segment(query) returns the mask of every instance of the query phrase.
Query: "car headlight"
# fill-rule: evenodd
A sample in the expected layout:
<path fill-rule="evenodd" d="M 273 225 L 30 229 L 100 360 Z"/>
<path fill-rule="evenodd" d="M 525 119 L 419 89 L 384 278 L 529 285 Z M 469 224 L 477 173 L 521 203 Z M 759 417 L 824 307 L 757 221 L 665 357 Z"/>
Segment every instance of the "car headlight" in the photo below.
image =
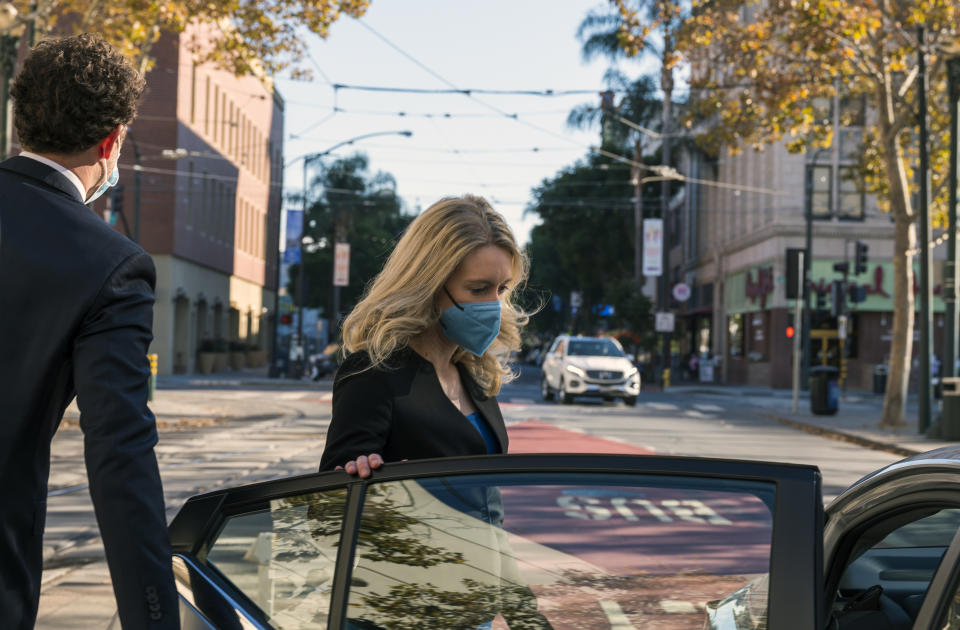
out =
<path fill-rule="evenodd" d="M 586 374 L 584 370 L 576 366 L 572 365 L 567 365 L 566 370 L 578 376 L 582 377 L 586 377 Z"/>
<path fill-rule="evenodd" d="M 639 373 L 638 369 L 634 367 L 630 370 L 628 370 L 626 374 L 626 378 L 629 379 L 635 376 Z"/>

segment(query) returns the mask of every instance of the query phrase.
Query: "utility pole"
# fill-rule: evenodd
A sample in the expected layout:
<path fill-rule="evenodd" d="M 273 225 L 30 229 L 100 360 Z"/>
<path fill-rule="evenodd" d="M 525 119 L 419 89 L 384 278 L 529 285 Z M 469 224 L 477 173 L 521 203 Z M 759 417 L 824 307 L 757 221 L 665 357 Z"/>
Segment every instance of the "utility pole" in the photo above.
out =
<path fill-rule="evenodd" d="M 958 151 L 960 151 L 960 120 L 958 120 L 958 101 L 960 101 L 960 54 L 955 54 L 948 58 L 946 63 L 948 83 L 950 126 L 949 139 L 949 166 L 947 228 L 948 237 L 947 246 L 947 259 L 944 270 L 943 293 L 946 308 L 945 317 L 945 328 L 944 359 L 941 364 L 942 377 L 952 377 L 957 375 L 956 364 L 958 353 L 958 323 L 957 300 L 957 221 Z"/>
<path fill-rule="evenodd" d="M 670 252 L 672 245 L 669 212 L 671 180 L 666 178 L 662 181 L 661 196 L 661 215 L 663 223 L 663 244 L 662 253 L 663 257 L 659 303 L 661 312 L 668 312 L 670 304 Z M 672 154 L 671 155 L 672 101 L 673 79 L 672 68 L 665 62 L 661 69 L 661 87 L 663 95 L 661 131 L 662 135 L 661 147 L 662 155 L 661 164 L 668 168 L 671 166 Z M 662 336 L 662 378 L 663 388 L 668 385 L 672 358 L 671 351 L 672 332 L 664 332 Z M 663 48 L 664 52 L 663 56 L 664 62 L 672 53 L 671 33 L 665 28 Z"/>
<path fill-rule="evenodd" d="M 931 332 L 933 327 L 931 306 L 933 298 L 930 276 L 932 261 L 929 245 L 930 237 L 929 204 L 929 170 L 927 114 L 927 78 L 924 47 L 925 43 L 924 30 L 921 26 L 918 30 L 918 84 L 919 166 L 919 217 L 920 279 L 919 358 L 920 362 L 918 416 L 918 432 L 924 434 L 930 426 L 932 405 L 931 370 L 932 341 Z"/>
<path fill-rule="evenodd" d="M 634 281 L 638 290 L 642 288 L 643 282 L 643 215 L 642 178 L 640 166 L 642 162 L 642 141 L 639 137 L 635 142 L 631 181 L 634 186 L 634 242 L 635 246 L 634 267 Z"/>

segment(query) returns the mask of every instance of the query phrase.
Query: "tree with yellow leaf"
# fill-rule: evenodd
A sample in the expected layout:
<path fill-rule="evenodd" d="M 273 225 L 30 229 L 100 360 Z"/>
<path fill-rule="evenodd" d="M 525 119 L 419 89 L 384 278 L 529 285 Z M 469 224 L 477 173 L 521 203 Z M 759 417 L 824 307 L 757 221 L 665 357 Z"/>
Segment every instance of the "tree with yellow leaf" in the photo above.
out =
<path fill-rule="evenodd" d="M 195 43 L 199 62 L 210 61 L 239 75 L 250 74 L 258 67 L 269 75 L 293 65 L 295 73 L 310 74 L 297 66 L 307 52 L 302 35 L 311 32 L 325 38 L 331 25 L 343 14 L 360 18 L 369 6 L 368 0 L 17 0 L 0 4 L 17 9 L 17 17 L 3 35 L 31 26 L 39 36 L 68 29 L 98 32 L 139 63 L 142 70 L 148 69 L 150 49 L 163 33 L 181 33 L 191 22 L 216 26 L 217 34 L 211 41 Z"/>
<path fill-rule="evenodd" d="M 945 215 L 948 168 L 945 53 L 960 39 L 960 2 L 953 0 L 693 0 L 692 14 L 677 40 L 678 50 L 691 65 L 691 112 L 708 131 L 699 137 L 707 149 L 737 152 L 750 145 L 760 150 L 766 143 L 783 142 L 792 153 L 832 144 L 832 118 L 816 103 L 829 101 L 836 95 L 865 98 L 870 110 L 859 164 L 865 192 L 875 194 L 882 209 L 890 213 L 894 223 L 894 304 L 889 377 L 880 425 L 903 425 L 910 368 L 914 322 L 914 258 L 917 247 L 917 209 L 910 200 L 916 153 L 918 50 L 926 52 L 929 78 L 928 107 L 931 124 L 931 205 L 935 221 Z M 629 45 L 630 35 L 643 36 L 643 26 L 635 19 L 623 45 Z"/>

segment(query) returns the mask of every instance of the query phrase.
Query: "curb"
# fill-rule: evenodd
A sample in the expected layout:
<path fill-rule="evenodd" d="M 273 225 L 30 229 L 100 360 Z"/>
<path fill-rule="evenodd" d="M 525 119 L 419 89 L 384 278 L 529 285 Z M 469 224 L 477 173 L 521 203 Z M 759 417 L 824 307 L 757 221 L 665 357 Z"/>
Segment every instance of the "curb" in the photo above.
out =
<path fill-rule="evenodd" d="M 212 389 L 228 387 L 246 387 L 268 389 L 289 389 L 322 390 L 332 388 L 332 379 L 323 379 L 319 381 L 301 381 L 285 379 L 255 380 L 235 380 L 229 379 L 217 380 L 185 379 L 181 381 L 172 381 L 164 379 L 158 379 L 156 390 L 202 389 Z"/>
<path fill-rule="evenodd" d="M 786 426 L 809 433 L 837 440 L 852 443 L 864 447 L 905 457 L 916 455 L 925 451 L 911 449 L 877 440 L 875 440 L 833 429 L 826 428 L 789 419 L 773 414 L 760 414 Z"/>

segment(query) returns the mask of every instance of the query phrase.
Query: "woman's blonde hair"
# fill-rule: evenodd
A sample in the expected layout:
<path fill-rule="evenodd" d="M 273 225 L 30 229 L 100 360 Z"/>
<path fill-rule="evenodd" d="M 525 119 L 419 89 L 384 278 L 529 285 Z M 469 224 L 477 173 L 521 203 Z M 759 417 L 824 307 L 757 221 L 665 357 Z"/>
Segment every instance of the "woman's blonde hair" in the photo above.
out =
<path fill-rule="evenodd" d="M 467 195 L 461 197 L 441 199 L 416 217 L 402 236 L 380 272 L 368 286 L 361 300 L 346 318 L 343 325 L 343 343 L 347 353 L 366 351 L 373 367 L 381 366 L 392 353 L 407 346 L 410 340 L 437 323 L 439 318 L 435 297 L 464 258 L 478 248 L 491 245 L 500 247 L 510 254 L 512 261 L 512 281 L 502 299 L 501 325 L 499 334 L 489 349 L 480 358 L 458 347 L 453 357 L 453 362 L 462 362 L 487 394 L 497 394 L 501 385 L 515 376 L 507 365 L 510 352 L 520 348 L 520 328 L 528 322 L 529 315 L 512 302 L 516 291 L 526 281 L 529 265 L 527 257 L 519 247 L 504 218 L 479 196 Z"/>

